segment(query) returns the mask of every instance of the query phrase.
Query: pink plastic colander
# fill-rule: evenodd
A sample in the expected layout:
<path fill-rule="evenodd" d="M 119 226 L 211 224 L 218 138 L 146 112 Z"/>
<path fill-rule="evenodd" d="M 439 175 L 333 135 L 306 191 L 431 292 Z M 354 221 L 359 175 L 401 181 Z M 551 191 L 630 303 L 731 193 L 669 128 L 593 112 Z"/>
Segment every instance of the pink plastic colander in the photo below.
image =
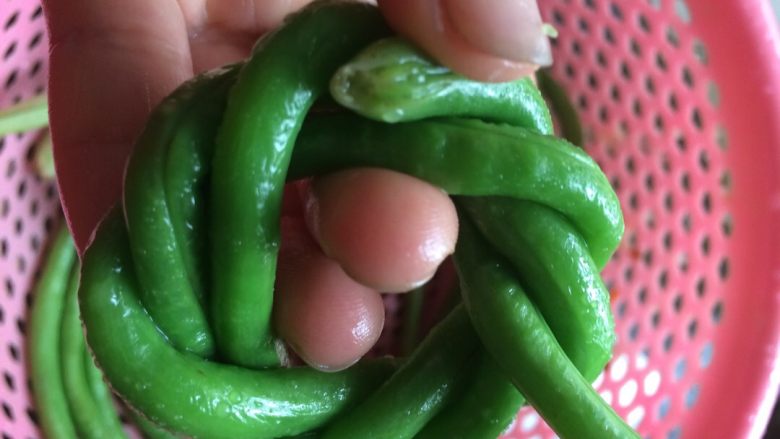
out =
<path fill-rule="evenodd" d="M 618 341 L 613 360 L 595 384 L 604 398 L 645 438 L 759 438 L 765 429 L 780 382 L 780 80 L 780 40 L 769 0 L 539 0 L 545 18 L 561 32 L 556 42 L 554 74 L 571 94 L 586 127 L 587 148 L 608 174 L 624 205 L 626 238 L 604 274 L 613 295 Z M 2 439 L 39 438 L 26 369 L 25 323 L 31 301 L 30 294 L 48 237 L 58 217 L 55 185 L 41 181 L 32 170 L 31 147 L 36 133 L 0 138 L 0 433 Z M 37 0 L 4 0 L 0 5 L 0 109 L 44 91 L 47 74 L 47 43 L 43 16 Z M 506 435 L 512 438 L 549 438 L 555 436 L 532 410 L 524 409 Z M 388 327 L 396 326 L 390 311 Z"/>

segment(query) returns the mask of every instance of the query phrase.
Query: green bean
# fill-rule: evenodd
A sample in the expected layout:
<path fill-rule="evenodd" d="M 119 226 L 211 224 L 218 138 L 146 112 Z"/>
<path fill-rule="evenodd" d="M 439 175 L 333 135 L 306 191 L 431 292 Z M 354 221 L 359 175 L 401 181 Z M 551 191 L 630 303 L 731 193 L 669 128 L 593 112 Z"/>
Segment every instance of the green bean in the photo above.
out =
<path fill-rule="evenodd" d="M 51 365 L 60 365 L 60 329 L 63 311 L 65 304 L 70 274 L 76 258 L 75 250 L 67 230 L 63 227 L 56 233 L 33 297 L 33 304 L 30 316 L 29 353 L 33 395 L 38 413 L 41 427 L 47 437 L 62 439 L 78 438 L 69 410 L 60 369 Z"/>

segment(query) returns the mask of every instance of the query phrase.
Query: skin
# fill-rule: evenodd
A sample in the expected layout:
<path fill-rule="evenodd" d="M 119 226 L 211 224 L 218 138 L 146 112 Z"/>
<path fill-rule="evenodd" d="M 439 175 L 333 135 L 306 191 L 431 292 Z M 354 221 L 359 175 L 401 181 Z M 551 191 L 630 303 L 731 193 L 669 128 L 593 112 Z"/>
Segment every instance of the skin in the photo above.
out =
<path fill-rule="evenodd" d="M 258 36 L 277 25 L 285 15 L 303 6 L 307 0 L 76 0 L 68 2 L 44 1 L 51 43 L 50 115 L 58 182 L 68 223 L 80 254 L 84 251 L 98 222 L 120 198 L 124 164 L 149 113 L 160 100 L 193 74 L 245 57 Z M 285 229 L 279 263 L 276 319 L 278 330 L 299 355 L 314 366 L 333 371 L 350 365 L 371 348 L 382 328 L 383 317 L 377 291 L 403 291 L 427 280 L 454 247 L 457 234 L 457 215 L 447 195 L 424 182 L 389 171 L 361 169 L 298 184 L 285 200 L 285 214 L 299 224 Z M 480 2 L 478 7 L 462 0 L 386 0 L 378 3 L 390 25 L 446 65 L 467 76 L 486 81 L 512 80 L 534 71 L 534 65 L 549 64 L 550 56 L 534 0 L 495 0 Z"/>

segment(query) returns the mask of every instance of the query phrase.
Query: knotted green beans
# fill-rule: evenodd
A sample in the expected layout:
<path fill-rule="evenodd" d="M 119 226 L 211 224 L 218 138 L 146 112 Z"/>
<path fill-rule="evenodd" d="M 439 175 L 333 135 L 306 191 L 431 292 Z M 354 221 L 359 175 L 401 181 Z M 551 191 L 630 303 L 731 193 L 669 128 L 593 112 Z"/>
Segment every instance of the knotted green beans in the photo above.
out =
<path fill-rule="evenodd" d="M 79 298 L 89 345 L 116 392 L 154 424 L 184 435 L 207 438 L 269 438 L 311 433 L 323 438 L 419 437 L 496 437 L 526 398 L 563 437 L 626 437 L 635 435 L 589 386 L 608 359 L 614 342 L 608 297 L 598 274 L 622 238 L 623 222 L 618 200 L 597 164 L 578 148 L 551 135 L 551 119 L 539 91 L 528 79 L 504 84 L 479 84 L 462 78 L 434 64 L 397 39 L 374 43 L 390 34 L 374 6 L 344 2 L 315 2 L 258 42 L 247 62 L 200 76 L 179 88 L 153 112 L 128 166 L 123 204 L 104 220 L 85 256 Z M 279 242 L 279 212 L 284 182 L 358 166 L 382 167 L 410 174 L 442 188 L 455 198 L 463 225 L 455 257 L 465 299 L 400 366 L 389 360 L 362 361 L 345 371 L 330 374 L 303 367 L 286 369 L 270 324 L 274 279 Z M 464 393 L 485 384 L 502 396 L 485 402 L 485 415 L 462 419 L 470 409 Z M 351 111 L 309 113 L 311 106 L 329 90 L 332 97 Z"/>

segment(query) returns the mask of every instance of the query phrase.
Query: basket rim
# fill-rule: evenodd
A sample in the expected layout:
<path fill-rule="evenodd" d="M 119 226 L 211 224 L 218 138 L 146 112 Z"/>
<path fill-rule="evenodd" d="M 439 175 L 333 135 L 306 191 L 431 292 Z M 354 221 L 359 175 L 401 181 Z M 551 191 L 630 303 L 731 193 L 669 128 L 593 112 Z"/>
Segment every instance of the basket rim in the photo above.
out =
<path fill-rule="evenodd" d="M 729 358 L 724 362 L 726 366 L 713 374 L 718 381 L 719 395 L 702 396 L 699 409 L 715 415 L 702 422 L 694 422 L 694 429 L 685 433 L 691 437 L 704 437 L 715 432 L 724 437 L 743 437 L 760 439 L 767 428 L 780 387 L 780 235 L 776 225 L 780 223 L 780 123 L 780 51 L 780 32 L 770 0 L 745 0 L 721 3 L 716 9 L 709 0 L 688 0 L 693 19 L 691 25 L 711 52 L 711 68 L 723 95 L 722 109 L 731 143 L 741 145 L 757 145 L 758 158 L 751 153 L 753 163 L 766 160 L 754 174 L 748 175 L 748 185 L 760 190 L 745 201 L 735 200 L 751 216 L 750 228 L 757 224 L 758 230 L 750 230 L 751 240 L 766 232 L 750 265 L 766 257 L 761 266 L 769 269 L 763 271 L 756 269 L 745 276 L 750 278 L 744 284 L 758 287 L 741 291 L 747 293 L 740 310 L 742 319 L 730 319 L 737 324 L 730 328 L 725 324 L 721 330 L 725 344 L 748 349 L 758 355 L 746 359 L 737 357 L 732 361 L 749 361 L 755 365 L 747 376 L 738 376 L 738 383 L 730 383 L 733 370 L 728 369 Z M 738 339 L 746 333 L 753 333 L 757 338 Z M 747 255 L 752 253 L 737 249 L 736 253 Z M 731 159 L 738 159 L 739 154 L 732 154 Z"/>

